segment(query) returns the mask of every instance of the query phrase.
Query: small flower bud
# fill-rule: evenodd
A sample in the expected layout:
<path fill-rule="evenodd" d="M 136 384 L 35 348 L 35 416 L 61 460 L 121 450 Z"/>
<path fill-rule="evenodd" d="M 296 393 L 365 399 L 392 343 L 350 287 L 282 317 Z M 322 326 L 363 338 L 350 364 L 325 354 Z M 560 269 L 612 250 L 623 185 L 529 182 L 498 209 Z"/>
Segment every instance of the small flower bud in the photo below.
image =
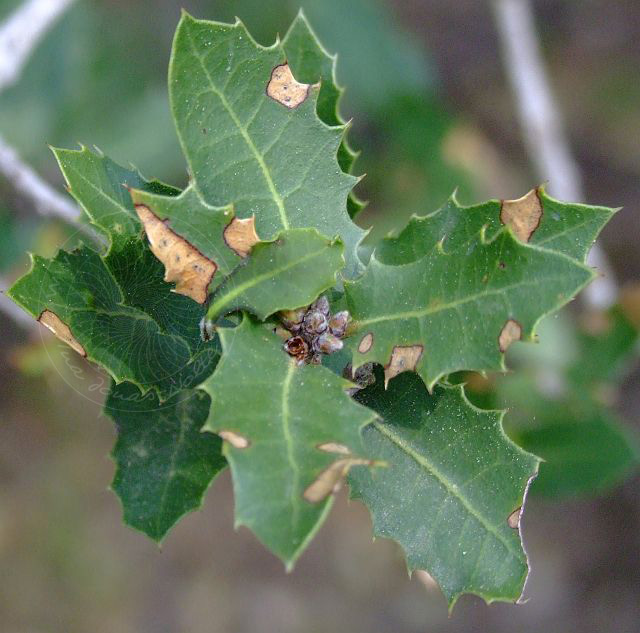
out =
<path fill-rule="evenodd" d="M 328 324 L 326 316 L 322 312 L 317 309 L 310 309 L 304 317 L 303 326 L 304 330 L 311 335 L 315 335 L 323 333 L 327 328 Z"/>
<path fill-rule="evenodd" d="M 325 332 L 319 336 L 315 342 L 314 346 L 317 351 L 326 354 L 330 354 L 342 349 L 344 343 L 338 338 L 329 332 Z"/>
<path fill-rule="evenodd" d="M 348 311 L 340 311 L 331 317 L 328 324 L 330 331 L 336 336 L 340 338 L 344 336 L 346 329 L 350 316 Z"/>
<path fill-rule="evenodd" d="M 300 308 L 295 310 L 284 310 L 279 313 L 280 319 L 285 328 L 293 332 L 299 331 L 307 308 Z"/>
<path fill-rule="evenodd" d="M 294 336 L 285 341 L 283 346 L 286 352 L 291 356 L 295 358 L 300 362 L 304 361 L 308 353 L 308 345 L 302 337 L 298 336 Z"/>
<path fill-rule="evenodd" d="M 321 312 L 328 317 L 330 309 L 329 302 L 326 296 L 322 295 L 311 305 L 311 309 L 319 310 Z"/>

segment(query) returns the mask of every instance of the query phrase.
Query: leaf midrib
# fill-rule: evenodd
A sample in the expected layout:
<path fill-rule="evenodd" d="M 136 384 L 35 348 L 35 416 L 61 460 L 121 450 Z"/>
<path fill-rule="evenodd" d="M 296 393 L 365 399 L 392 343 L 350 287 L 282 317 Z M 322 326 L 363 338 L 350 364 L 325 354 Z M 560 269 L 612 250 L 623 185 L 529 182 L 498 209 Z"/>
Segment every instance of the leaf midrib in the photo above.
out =
<path fill-rule="evenodd" d="M 226 294 L 222 295 L 219 299 L 212 303 L 209 309 L 209 315 L 215 315 L 220 314 L 223 309 L 237 297 L 247 290 L 269 279 L 277 276 L 307 261 L 323 254 L 332 244 L 325 244 L 320 250 L 314 251 L 292 261 L 281 267 L 253 277 L 243 283 L 237 285 Z M 296 308 L 300 306 L 287 306 L 291 308 Z M 233 280 L 233 276 L 228 279 Z M 261 315 L 265 317 L 269 315 Z M 220 291 L 224 290 L 221 287 Z"/>
<path fill-rule="evenodd" d="M 277 206 L 283 228 L 286 229 L 290 228 L 283 201 L 275 186 L 274 182 L 269 169 L 262 155 L 254 143 L 245 126 L 243 126 L 240 120 L 223 93 L 215 84 L 204 62 L 204 58 L 198 53 L 189 29 L 187 27 L 186 31 L 188 40 L 191 47 L 192 53 L 199 63 L 208 81 L 211 91 L 218 97 L 239 131 L 257 162 L 262 172 L 273 199 Z"/>
<path fill-rule="evenodd" d="M 496 538 L 516 560 L 520 560 L 518 552 L 513 549 L 513 545 L 461 494 L 458 487 L 454 484 L 433 464 L 424 456 L 415 450 L 402 438 L 391 431 L 388 426 L 375 420 L 372 425 L 383 435 L 417 463 L 423 469 L 427 471 L 429 475 L 433 476 L 447 491 L 451 496 L 456 498 L 463 506 L 468 513 L 472 516 L 483 526 L 485 530 Z"/>

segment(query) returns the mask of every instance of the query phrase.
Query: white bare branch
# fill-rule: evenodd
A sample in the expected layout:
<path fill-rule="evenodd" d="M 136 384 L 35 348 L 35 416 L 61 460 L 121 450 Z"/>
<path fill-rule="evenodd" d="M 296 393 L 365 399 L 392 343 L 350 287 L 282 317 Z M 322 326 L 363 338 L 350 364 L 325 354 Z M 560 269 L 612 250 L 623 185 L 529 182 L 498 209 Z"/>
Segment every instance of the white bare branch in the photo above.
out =
<path fill-rule="evenodd" d="M 12 13 L 0 26 L 0 91 L 16 82 L 19 78 L 25 65 L 31 54 L 42 38 L 56 21 L 75 0 L 28 0 Z"/>
<path fill-rule="evenodd" d="M 516 100 L 519 118 L 525 142 L 532 162 L 541 181 L 548 181 L 550 193 L 565 201 L 583 201 L 584 196 L 580 169 L 572 154 L 558 108 L 549 83 L 538 41 L 533 13 L 529 0 L 493 0 L 494 12 L 503 50 L 503 57 L 510 84 Z M 590 251 L 588 262 L 599 270 L 602 275 L 585 290 L 585 299 L 590 306 L 597 308 L 607 308 L 617 299 L 617 288 L 611 267 L 603 250 L 597 243 Z"/>

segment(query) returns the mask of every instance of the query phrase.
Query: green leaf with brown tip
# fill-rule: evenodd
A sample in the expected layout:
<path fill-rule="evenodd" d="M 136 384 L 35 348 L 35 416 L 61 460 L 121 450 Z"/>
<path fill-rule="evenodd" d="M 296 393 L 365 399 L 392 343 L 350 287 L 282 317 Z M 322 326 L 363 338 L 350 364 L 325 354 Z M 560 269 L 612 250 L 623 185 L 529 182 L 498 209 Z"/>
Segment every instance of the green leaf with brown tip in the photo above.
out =
<path fill-rule="evenodd" d="M 502 412 L 479 410 L 468 402 L 461 387 L 437 388 L 430 395 L 419 377 L 413 374 L 403 374 L 392 380 L 385 390 L 383 372 L 377 371 L 377 383 L 356 394 L 356 400 L 377 412 L 381 419 L 366 427 L 363 433 L 366 449 L 387 463 L 387 468 L 354 470 L 349 479 L 353 497 L 364 501 L 372 515 L 374 535 L 396 540 L 404 550 L 410 570 L 427 570 L 439 584 L 451 607 L 464 592 L 476 594 L 488 601 L 515 601 L 520 597 L 528 571 L 527 559 L 519 535 L 519 514 L 528 482 L 536 474 L 539 460 L 520 449 L 507 438 L 502 429 Z"/>
<path fill-rule="evenodd" d="M 223 349 L 223 356 L 214 374 L 201 385 L 212 398 L 211 412 L 204 429 L 220 434 L 226 440 L 223 451 L 232 471 L 235 499 L 236 525 L 245 525 L 290 568 L 322 524 L 331 506 L 331 492 L 349 468 L 369 462 L 369 454 L 362 450 L 360 429 L 375 417 L 374 413 L 356 403 L 344 393 L 349 384 L 324 367 L 316 365 L 299 365 L 282 350 L 282 341 L 262 325 L 247 316 L 236 329 L 222 328 L 218 330 Z"/>

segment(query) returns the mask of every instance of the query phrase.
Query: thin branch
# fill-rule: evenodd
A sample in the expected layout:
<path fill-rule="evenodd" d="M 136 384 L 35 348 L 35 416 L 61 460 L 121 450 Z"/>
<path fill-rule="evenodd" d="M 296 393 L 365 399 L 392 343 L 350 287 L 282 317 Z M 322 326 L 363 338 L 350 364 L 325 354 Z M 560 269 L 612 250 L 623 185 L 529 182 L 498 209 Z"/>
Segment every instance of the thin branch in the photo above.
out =
<path fill-rule="evenodd" d="M 582 201 L 584 196 L 580 169 L 572 154 L 558 108 L 553 96 L 538 42 L 533 12 L 529 0 L 493 0 L 494 12 L 503 50 L 503 59 L 511 86 L 517 103 L 520 122 L 528 152 L 540 180 L 549 182 L 550 192 L 561 200 Z M 617 287 L 611 267 L 603 250 L 597 243 L 592 247 L 588 260 L 589 264 L 599 269 L 601 276 L 585 290 L 585 301 L 593 308 L 607 308 L 617 299 Z"/>
<path fill-rule="evenodd" d="M 75 0 L 28 0 L 12 13 L 0 26 L 0 91 L 13 84 L 18 80 L 27 61 L 42 38 L 57 20 Z"/>

